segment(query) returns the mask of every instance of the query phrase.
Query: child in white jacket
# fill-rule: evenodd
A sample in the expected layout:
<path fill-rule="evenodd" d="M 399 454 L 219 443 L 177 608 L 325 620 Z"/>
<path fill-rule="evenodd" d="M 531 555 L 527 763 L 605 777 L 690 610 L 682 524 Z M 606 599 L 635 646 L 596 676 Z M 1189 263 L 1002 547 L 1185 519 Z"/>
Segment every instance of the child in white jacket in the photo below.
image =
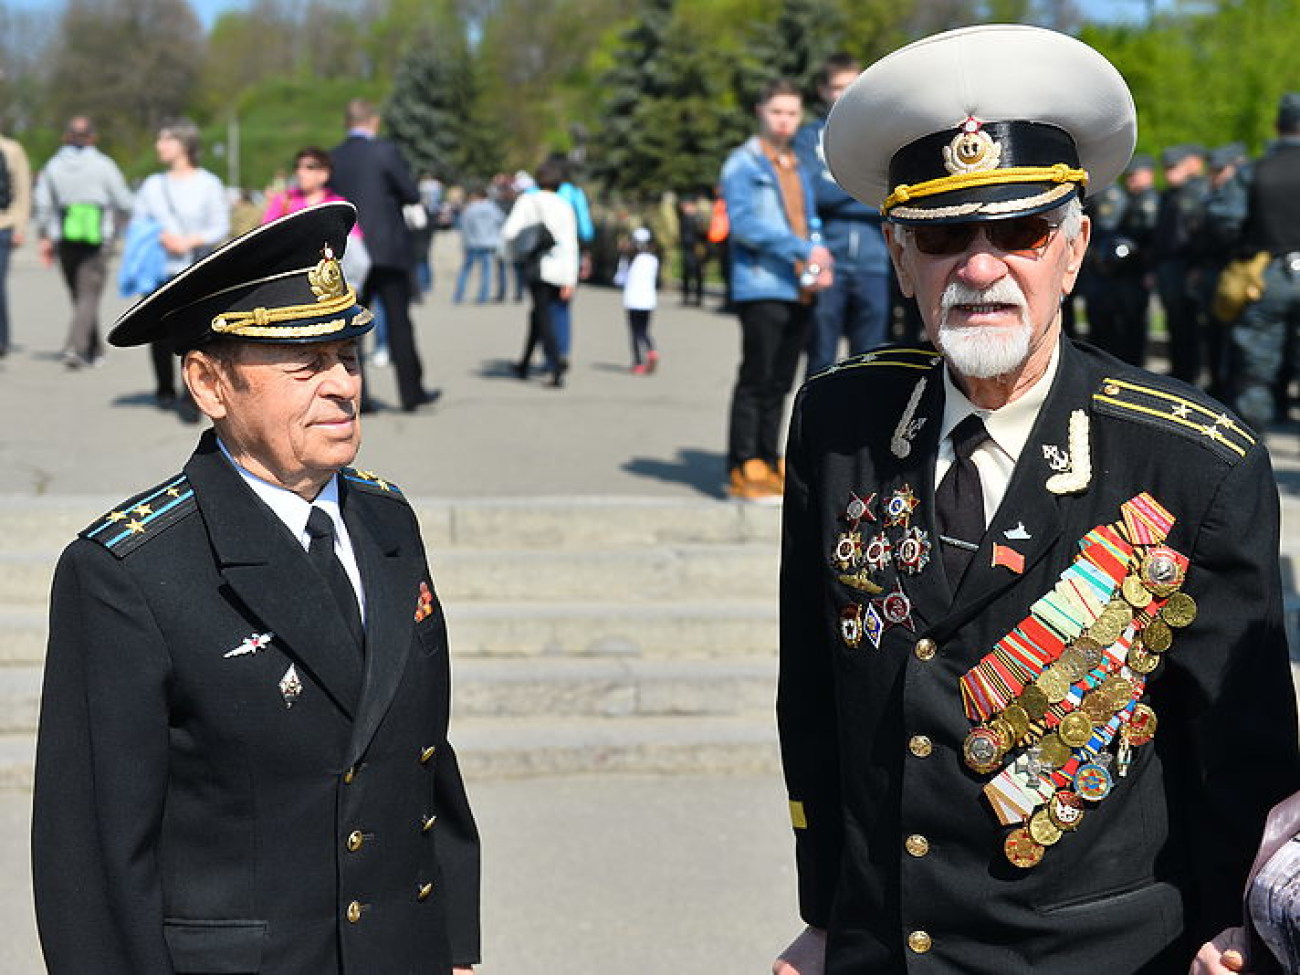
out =
<path fill-rule="evenodd" d="M 646 227 L 637 227 L 631 235 L 633 252 L 627 264 L 623 284 L 623 305 L 627 312 L 633 359 L 632 374 L 644 375 L 655 371 L 659 357 L 649 333 L 651 315 L 657 304 L 659 260 L 654 251 L 652 234 Z"/>

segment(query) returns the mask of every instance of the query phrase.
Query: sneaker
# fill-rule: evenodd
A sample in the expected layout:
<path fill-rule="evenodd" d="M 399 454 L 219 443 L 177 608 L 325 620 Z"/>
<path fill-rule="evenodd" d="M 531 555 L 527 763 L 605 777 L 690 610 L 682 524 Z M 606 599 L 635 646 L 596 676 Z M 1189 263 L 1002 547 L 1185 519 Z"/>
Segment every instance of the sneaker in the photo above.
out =
<path fill-rule="evenodd" d="M 771 482 L 770 469 L 767 464 L 756 458 L 751 458 L 738 467 L 730 470 L 727 491 L 728 495 L 739 500 L 754 501 L 780 501 L 781 493 L 775 489 Z"/>
<path fill-rule="evenodd" d="M 653 373 L 656 369 L 660 358 L 659 353 L 655 350 L 650 350 L 647 355 L 647 371 Z"/>
<path fill-rule="evenodd" d="M 633 375 L 646 375 L 650 370 L 648 366 L 644 364 L 638 363 L 631 366 L 630 371 Z"/>
<path fill-rule="evenodd" d="M 776 492 L 784 494 L 785 484 L 785 460 L 783 457 L 776 460 L 775 464 L 767 464 L 769 482 L 773 487 Z"/>

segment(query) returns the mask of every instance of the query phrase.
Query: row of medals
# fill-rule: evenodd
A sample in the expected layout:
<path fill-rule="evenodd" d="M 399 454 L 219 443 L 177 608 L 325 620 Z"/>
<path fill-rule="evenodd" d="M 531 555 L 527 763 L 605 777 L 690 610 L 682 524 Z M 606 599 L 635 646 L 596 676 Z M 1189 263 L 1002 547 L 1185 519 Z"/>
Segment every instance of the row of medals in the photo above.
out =
<path fill-rule="evenodd" d="M 1124 663 L 1135 676 L 1153 673 L 1172 644 L 1173 630 L 1192 624 L 1198 611 L 1193 597 L 1179 591 L 1183 570 L 1158 547 L 1134 566 L 1097 620 L 996 717 L 972 730 L 962 747 L 966 765 L 980 775 L 995 772 L 1012 748 L 1028 744 L 1028 771 L 1032 779 L 1063 767 L 1074 750 L 1086 746 L 1097 728 L 1104 726 L 1134 698 L 1134 682 L 1115 672 L 1084 695 L 1078 708 L 1062 715 L 1055 730 L 1042 735 L 1042 722 L 1052 708 L 1065 700 L 1073 684 L 1103 664 L 1103 650 L 1120 639 L 1131 623 L 1145 624 L 1134 635 Z M 1061 788 L 1004 840 L 1006 858 L 1017 867 L 1030 868 L 1042 861 L 1046 848 L 1078 829 L 1089 807 L 1108 797 L 1114 785 L 1109 752 L 1102 752 L 1077 767 L 1071 788 Z M 1153 740 L 1158 720 L 1151 706 L 1139 702 L 1122 728 L 1114 765 L 1120 778 L 1128 772 L 1132 749 Z M 1154 616 L 1147 612 L 1156 596 L 1167 600 Z"/>

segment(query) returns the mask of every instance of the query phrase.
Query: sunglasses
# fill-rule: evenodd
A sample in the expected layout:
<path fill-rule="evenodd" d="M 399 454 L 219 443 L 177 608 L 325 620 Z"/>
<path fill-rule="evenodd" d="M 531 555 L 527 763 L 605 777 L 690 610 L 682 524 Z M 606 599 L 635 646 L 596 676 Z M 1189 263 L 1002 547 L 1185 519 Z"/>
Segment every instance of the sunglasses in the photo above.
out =
<path fill-rule="evenodd" d="M 990 243 L 996 248 L 1007 253 L 1022 256 L 1037 256 L 1049 243 L 1060 224 L 1051 222 L 1045 217 L 1032 215 L 987 222 L 971 222 L 925 225 L 915 225 L 910 228 L 918 250 L 927 255 L 950 256 L 965 252 L 979 231 L 983 230 Z"/>

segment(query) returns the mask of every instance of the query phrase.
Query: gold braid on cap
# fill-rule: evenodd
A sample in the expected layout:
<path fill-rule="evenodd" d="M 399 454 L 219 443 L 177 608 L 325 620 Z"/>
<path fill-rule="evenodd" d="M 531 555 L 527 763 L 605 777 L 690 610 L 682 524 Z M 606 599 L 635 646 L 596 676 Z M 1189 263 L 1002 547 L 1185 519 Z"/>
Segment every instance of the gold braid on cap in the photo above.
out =
<path fill-rule="evenodd" d="M 356 292 L 345 284 L 340 266 L 327 244 L 320 262 L 306 272 L 311 289 L 317 297 L 317 303 L 268 308 L 258 307 L 248 311 L 228 311 L 214 317 L 211 326 L 215 333 L 250 338 L 309 338 L 340 331 L 348 325 L 348 320 L 340 318 L 304 325 L 298 328 L 284 327 L 278 324 L 339 314 L 356 305 Z"/>
<path fill-rule="evenodd" d="M 1052 182 L 1061 184 L 1070 182 L 1086 184 L 1089 178 L 1086 170 L 1059 163 L 1052 166 L 1036 167 L 1011 167 L 958 173 L 914 184 L 899 184 L 881 205 L 882 212 L 887 213 L 895 206 L 916 199 L 979 186 L 1015 183 Z"/>

